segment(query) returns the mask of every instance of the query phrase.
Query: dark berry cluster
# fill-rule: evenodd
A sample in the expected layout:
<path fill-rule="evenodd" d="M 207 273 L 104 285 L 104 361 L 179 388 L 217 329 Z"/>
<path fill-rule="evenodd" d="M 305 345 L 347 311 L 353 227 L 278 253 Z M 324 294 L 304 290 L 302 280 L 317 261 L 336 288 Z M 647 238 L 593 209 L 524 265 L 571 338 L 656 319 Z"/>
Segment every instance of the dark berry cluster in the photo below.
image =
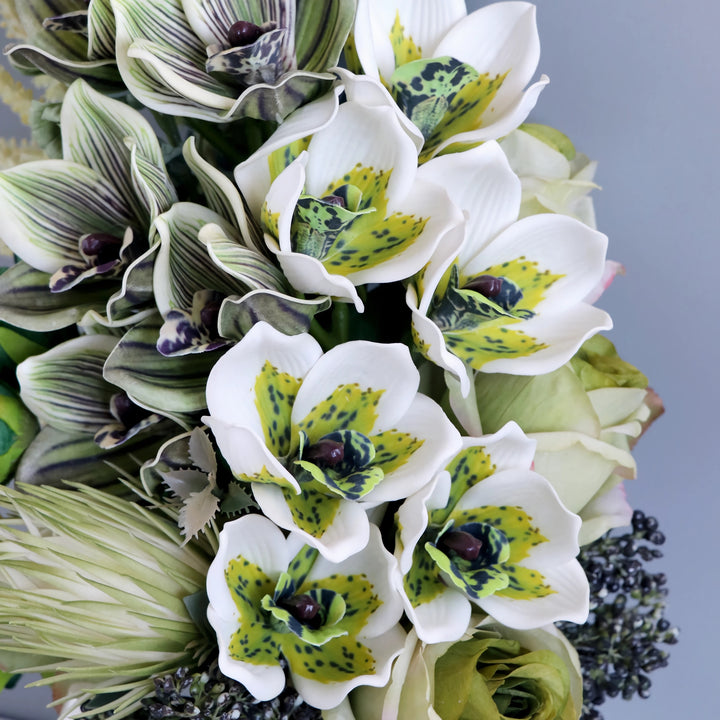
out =
<path fill-rule="evenodd" d="M 129 720 L 262 720 L 318 720 L 321 716 L 321 711 L 306 705 L 292 688 L 288 687 L 277 697 L 269 701 L 258 701 L 239 683 L 224 676 L 214 662 L 207 671 L 191 673 L 187 668 L 180 668 L 172 674 L 155 678 L 155 694 L 143 700 L 144 707 L 131 715 Z M 95 715 L 92 720 L 97 720 L 101 716 Z"/>
<path fill-rule="evenodd" d="M 657 546 L 664 544 L 665 536 L 658 530 L 658 520 L 636 510 L 632 519 L 632 530 L 624 534 L 609 534 L 582 549 L 579 559 L 588 577 L 591 593 L 591 614 L 585 625 L 563 624 L 562 630 L 578 651 L 583 672 L 584 702 L 582 720 L 603 720 L 598 708 L 608 697 L 621 696 L 628 700 L 637 695 L 647 699 L 651 683 L 648 673 L 668 664 L 668 653 L 658 646 L 676 643 L 678 632 L 664 617 L 667 592 L 665 574 L 648 572 L 644 564 L 663 555 Z"/>

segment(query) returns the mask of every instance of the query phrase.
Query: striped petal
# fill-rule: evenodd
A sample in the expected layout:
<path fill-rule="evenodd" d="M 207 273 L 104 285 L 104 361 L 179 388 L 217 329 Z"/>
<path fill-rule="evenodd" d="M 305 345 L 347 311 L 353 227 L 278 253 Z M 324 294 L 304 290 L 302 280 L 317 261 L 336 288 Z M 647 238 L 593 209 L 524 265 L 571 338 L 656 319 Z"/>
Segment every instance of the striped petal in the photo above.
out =
<path fill-rule="evenodd" d="M 115 488 L 117 492 L 126 493 L 127 489 L 118 483 L 119 470 L 133 473 L 137 473 L 138 463 L 153 458 L 168 432 L 168 426 L 162 426 L 158 431 L 136 436 L 123 445 L 107 450 L 100 448 L 94 441 L 92 436 L 85 434 L 68 434 L 46 425 L 38 434 L 26 450 L 15 474 L 15 482 L 33 485 L 47 485 L 65 488 L 67 480 L 98 488 Z"/>
<path fill-rule="evenodd" d="M 202 412 L 205 408 L 205 386 L 210 369 L 217 359 L 217 355 L 212 353 L 189 354 L 178 357 L 165 357 L 156 350 L 161 321 L 157 315 L 140 322 L 123 336 L 107 360 L 104 371 L 106 380 L 123 389 L 131 400 L 141 407 L 174 419 L 181 424 L 187 424 L 187 415 Z"/>
<path fill-rule="evenodd" d="M 116 282 L 100 280 L 60 293 L 49 293 L 50 274 L 37 270 L 23 262 L 19 262 L 0 274 L 0 314 L 4 321 L 25 329 L 43 332 L 48 332 L 76 324 L 87 312 L 103 310 L 110 295 L 116 287 Z"/>
<path fill-rule="evenodd" d="M 191 136 L 183 146 L 183 157 L 200 184 L 208 208 L 220 215 L 227 221 L 238 228 L 244 244 L 263 254 L 266 250 L 258 225 L 247 215 L 242 197 L 235 186 L 229 178 L 200 155 L 196 147 L 195 138 Z"/>
<path fill-rule="evenodd" d="M 313 299 L 304 299 L 292 297 L 272 290 L 256 290 L 248 293 L 241 298 L 226 298 L 221 307 L 218 319 L 218 329 L 221 336 L 230 340 L 239 341 L 257 322 L 264 321 L 286 335 L 302 334 L 309 331 L 311 321 L 316 314 L 328 309 L 331 304 L 331 299 L 323 296 Z"/>
<path fill-rule="evenodd" d="M 43 354 L 31 357 L 18 365 L 17 372 L 23 402 L 42 422 L 64 432 L 93 434 L 102 426 L 115 420 L 110 411 L 110 399 L 118 390 L 103 379 L 103 365 L 116 344 L 116 339 L 106 335 L 92 335 L 77 338 L 60 344 Z"/>
<path fill-rule="evenodd" d="M 4 218 L 3 239 L 16 255 L 38 270 L 53 273 L 65 265 L 79 260 L 78 241 L 83 234 L 98 232 L 122 237 L 126 227 L 132 223 L 130 211 L 121 195 L 105 180 L 91 169 L 75 163 L 58 160 L 48 160 L 26 163 L 0 174 L 0 208 Z"/>

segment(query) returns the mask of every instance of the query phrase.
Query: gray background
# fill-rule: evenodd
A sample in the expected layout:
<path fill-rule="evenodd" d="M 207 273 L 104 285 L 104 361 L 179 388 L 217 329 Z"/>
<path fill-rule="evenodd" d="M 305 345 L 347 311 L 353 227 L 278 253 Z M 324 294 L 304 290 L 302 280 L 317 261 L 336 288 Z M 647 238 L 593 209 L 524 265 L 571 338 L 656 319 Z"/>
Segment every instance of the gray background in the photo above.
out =
<path fill-rule="evenodd" d="M 630 503 L 658 517 L 668 537 L 664 559 L 654 563 L 668 574 L 671 586 L 669 618 L 682 629 L 681 642 L 672 649 L 670 668 L 653 673 L 652 697 L 645 701 L 613 701 L 604 707 L 605 720 L 650 720 L 718 716 L 715 675 L 711 663 L 720 642 L 716 605 L 718 589 L 718 463 L 720 394 L 715 374 L 719 358 L 716 279 L 720 258 L 717 228 L 720 93 L 718 88 L 720 5 L 706 0 L 538 0 L 538 21 L 542 46 L 540 70 L 551 77 L 531 119 L 558 127 L 571 137 L 579 150 L 600 162 L 597 180 L 604 190 L 594 194 L 599 228 L 611 238 L 609 256 L 625 264 L 627 271 L 598 303 L 614 315 L 615 329 L 609 334 L 625 359 L 641 367 L 665 401 L 667 411 L 636 448 L 639 478 L 627 484 Z M 0 714 L 21 720 L 41 720 L 54 714 L 31 708 L 29 692 L 14 690 L 0 694 Z M 20 127 L 9 113 L 0 115 L 2 135 L 16 134 Z M 471 10 L 485 3 L 473 2 Z"/>

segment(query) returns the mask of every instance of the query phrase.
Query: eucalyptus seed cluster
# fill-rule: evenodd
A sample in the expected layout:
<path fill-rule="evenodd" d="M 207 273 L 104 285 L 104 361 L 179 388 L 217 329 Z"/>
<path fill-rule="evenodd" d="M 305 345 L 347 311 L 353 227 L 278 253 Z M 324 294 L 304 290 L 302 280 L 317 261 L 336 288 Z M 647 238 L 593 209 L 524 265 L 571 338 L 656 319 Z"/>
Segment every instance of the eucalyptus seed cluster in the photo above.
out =
<path fill-rule="evenodd" d="M 636 509 L 632 518 L 632 530 L 622 535 L 609 534 L 582 549 L 579 559 L 588 577 L 591 591 L 591 614 L 585 625 L 563 624 L 562 630 L 578 651 L 583 674 L 583 712 L 581 720 L 603 720 L 597 708 L 609 697 L 621 696 L 628 701 L 636 695 L 647 699 L 651 683 L 649 673 L 668 664 L 668 653 L 658 646 L 676 644 L 678 632 L 664 616 L 667 595 L 666 576 L 662 573 L 652 573 L 645 569 L 643 564 L 663 556 L 656 546 L 664 544 L 665 537 L 658 527 L 658 520 Z"/>
<path fill-rule="evenodd" d="M 144 707 L 134 713 L 129 720 L 261 720 L 316 720 L 321 718 L 321 711 L 306 705 L 294 689 L 288 687 L 277 697 L 269 701 L 257 701 L 240 683 L 225 677 L 214 662 L 206 671 L 194 673 L 183 667 L 166 676 L 155 678 L 155 695 L 142 700 Z M 92 720 L 98 720 L 99 716 L 94 716 Z"/>

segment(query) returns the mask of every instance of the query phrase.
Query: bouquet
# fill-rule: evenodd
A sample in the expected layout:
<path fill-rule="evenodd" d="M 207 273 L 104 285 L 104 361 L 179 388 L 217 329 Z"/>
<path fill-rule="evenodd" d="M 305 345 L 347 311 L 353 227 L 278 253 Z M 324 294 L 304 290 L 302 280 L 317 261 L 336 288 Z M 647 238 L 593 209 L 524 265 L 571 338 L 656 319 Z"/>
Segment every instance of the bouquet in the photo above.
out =
<path fill-rule="evenodd" d="M 0 184 L 5 267 L 0 277 L 1 418 L 0 423 L 0 688 L 34 672 L 50 687 L 61 718 L 249 718 L 594 720 L 605 697 L 647 695 L 652 671 L 665 665 L 677 632 L 664 616 L 666 578 L 646 567 L 664 540 L 656 520 L 628 507 L 622 483 L 636 473 L 631 447 L 663 407 L 644 374 L 621 358 L 605 335 L 612 320 L 594 304 L 622 267 L 606 258 L 607 238 L 597 230 L 591 196 L 595 167 L 561 132 L 528 119 L 548 79 L 536 76 L 540 49 L 533 4 L 500 1 L 469 13 L 461 0 L 387 3 L 376 0 L 89 0 L 6 2 L 2 6 L 14 66 L 34 77 L 37 98 L 2 74 L 2 96 L 32 127 L 32 143 L 2 142 Z"/>

